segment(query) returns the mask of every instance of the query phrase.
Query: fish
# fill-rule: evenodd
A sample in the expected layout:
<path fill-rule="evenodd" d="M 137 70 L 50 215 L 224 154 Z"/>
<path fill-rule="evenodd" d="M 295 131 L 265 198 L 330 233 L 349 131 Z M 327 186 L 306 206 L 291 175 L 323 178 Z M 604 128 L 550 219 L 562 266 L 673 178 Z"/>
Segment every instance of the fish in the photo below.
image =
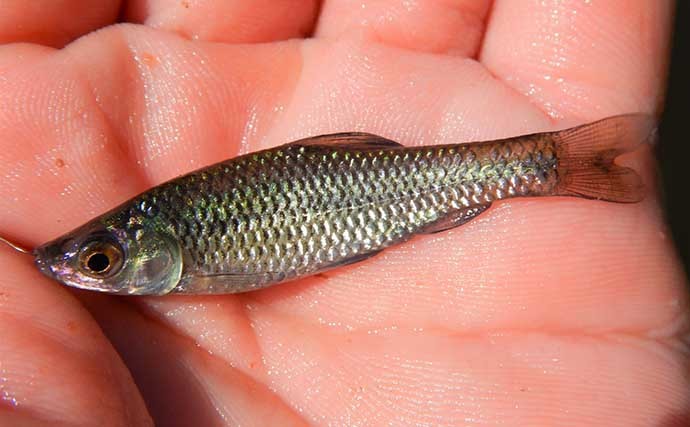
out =
<path fill-rule="evenodd" d="M 655 129 L 655 118 L 644 114 L 626 114 L 559 131 L 537 133 L 489 141 L 408 147 L 374 134 L 350 132 L 312 137 L 216 163 L 151 188 L 68 233 L 31 251 L 38 269 L 47 276 L 66 286 L 117 295 L 172 295 L 227 294 L 253 291 L 362 261 L 418 235 L 438 233 L 461 226 L 484 213 L 496 202 L 519 197 L 575 197 L 621 203 L 634 203 L 643 200 L 646 188 L 636 170 L 616 164 L 614 159 L 651 139 Z"/>

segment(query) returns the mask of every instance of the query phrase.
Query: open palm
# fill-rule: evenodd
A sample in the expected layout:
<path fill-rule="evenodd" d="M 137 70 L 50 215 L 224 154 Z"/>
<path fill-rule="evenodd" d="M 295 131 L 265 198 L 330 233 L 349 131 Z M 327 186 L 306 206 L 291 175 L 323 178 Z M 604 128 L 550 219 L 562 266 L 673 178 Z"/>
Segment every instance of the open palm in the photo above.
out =
<path fill-rule="evenodd" d="M 238 425 L 544 425 L 679 426 L 688 421 L 687 301 L 683 279 L 652 190 L 644 203 L 625 205 L 565 198 L 502 201 L 472 223 L 448 232 L 417 238 L 366 262 L 258 292 L 233 296 L 125 298 L 71 291 L 39 275 L 28 257 L 0 247 L 0 425 Z M 638 111 L 654 112 L 662 96 L 671 1 L 489 0 L 426 1 L 370 0 L 289 1 L 159 0 L 102 1 L 66 0 L 32 8 L 33 2 L 11 0 L 0 20 L 0 131 L 0 234 L 33 246 L 61 234 L 155 184 L 216 161 L 312 135 L 342 131 L 367 131 L 411 145 L 481 140 L 566 127 L 610 115 Z M 648 149 L 630 161 L 651 180 Z M 119 16 L 137 23 L 109 26 Z"/>

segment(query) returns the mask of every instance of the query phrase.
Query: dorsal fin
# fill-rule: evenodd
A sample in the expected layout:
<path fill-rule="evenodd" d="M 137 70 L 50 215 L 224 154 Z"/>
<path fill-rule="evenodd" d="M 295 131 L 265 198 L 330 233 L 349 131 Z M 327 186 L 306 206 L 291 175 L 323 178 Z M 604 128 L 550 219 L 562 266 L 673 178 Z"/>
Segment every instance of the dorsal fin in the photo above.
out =
<path fill-rule="evenodd" d="M 296 141 L 291 145 L 306 146 L 322 146 L 347 148 L 366 149 L 377 149 L 401 147 L 403 146 L 396 142 L 373 134 L 357 132 L 348 132 L 344 133 L 339 133 L 316 136 Z"/>

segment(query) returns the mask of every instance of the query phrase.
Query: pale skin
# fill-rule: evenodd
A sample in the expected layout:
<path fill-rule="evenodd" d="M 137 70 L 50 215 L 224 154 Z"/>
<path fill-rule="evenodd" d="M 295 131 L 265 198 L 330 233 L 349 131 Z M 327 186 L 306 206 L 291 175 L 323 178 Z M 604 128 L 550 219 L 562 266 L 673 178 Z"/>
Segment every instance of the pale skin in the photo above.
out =
<path fill-rule="evenodd" d="M 263 291 L 233 296 L 119 298 L 69 290 L 38 274 L 27 256 L 0 245 L 0 425 L 273 425 L 418 425 L 681 426 L 690 423 L 687 289 L 656 195 L 649 149 L 643 149 L 628 161 L 645 176 L 650 192 L 643 203 L 627 205 L 564 198 L 504 201 L 460 229 L 418 238 L 366 262 Z M 139 0 L 130 2 L 66 0 L 37 8 L 22 0 L 6 0 L 0 22 L 0 218 L 0 235 L 31 247 L 62 234 L 145 189 L 180 174 L 235 155 L 318 134 L 345 131 L 367 131 L 410 145 L 480 140 L 562 128 L 623 112 L 659 113 L 665 83 L 672 2 L 645 0 L 459 0 L 453 1 L 325 0 L 321 6 L 309 1 Z M 132 24 L 111 26 L 119 15 Z"/>

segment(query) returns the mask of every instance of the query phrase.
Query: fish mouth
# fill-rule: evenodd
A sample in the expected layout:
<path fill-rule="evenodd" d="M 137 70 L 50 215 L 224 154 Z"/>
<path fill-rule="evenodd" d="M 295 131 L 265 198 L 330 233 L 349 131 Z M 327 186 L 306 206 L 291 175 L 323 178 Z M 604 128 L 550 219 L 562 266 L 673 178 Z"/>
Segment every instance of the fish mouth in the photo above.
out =
<path fill-rule="evenodd" d="M 34 263 L 40 272 L 54 280 L 58 280 L 56 268 L 56 261 L 60 259 L 60 248 L 53 245 L 44 245 L 33 250 L 32 254 L 34 257 Z M 59 272 L 59 267 L 57 267 L 57 268 Z"/>
<path fill-rule="evenodd" d="M 42 250 L 35 250 L 33 254 L 35 258 L 34 262 L 39 271 L 45 275 L 49 277 L 55 279 L 54 274 L 49 264 L 46 262 L 45 255 Z"/>

